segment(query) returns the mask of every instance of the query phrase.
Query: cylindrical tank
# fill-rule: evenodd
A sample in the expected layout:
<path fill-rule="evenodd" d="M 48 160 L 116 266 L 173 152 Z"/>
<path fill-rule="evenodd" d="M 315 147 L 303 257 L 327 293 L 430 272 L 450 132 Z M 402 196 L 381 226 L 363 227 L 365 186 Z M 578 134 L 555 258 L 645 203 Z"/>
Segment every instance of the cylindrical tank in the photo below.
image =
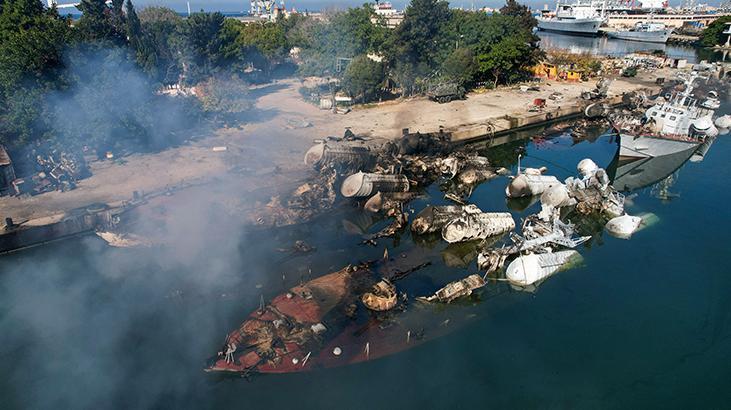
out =
<path fill-rule="evenodd" d="M 515 223 L 511 213 L 480 213 L 478 214 L 470 214 L 462 216 L 446 224 L 442 230 L 442 238 L 447 242 L 452 243 L 480 239 L 484 239 L 491 236 L 500 235 L 515 229 Z"/>
<path fill-rule="evenodd" d="M 344 180 L 341 187 L 341 192 L 344 197 L 360 197 L 369 196 L 376 192 L 408 192 L 409 188 L 409 180 L 403 175 L 392 175 L 378 174 L 358 172 L 358 173 L 351 175 Z"/>
<path fill-rule="evenodd" d="M 330 161 L 340 163 L 367 164 L 372 158 L 372 153 L 368 147 L 361 146 L 339 145 L 332 146 L 325 144 L 316 144 L 307 151 L 304 158 L 304 163 L 309 166 L 314 166 L 322 162 L 326 162 Z"/>
<path fill-rule="evenodd" d="M 560 184 L 557 178 L 553 176 L 521 174 L 511 180 L 509 184 L 506 188 L 506 196 L 509 198 L 517 198 L 542 194 L 547 189 L 552 186 Z"/>

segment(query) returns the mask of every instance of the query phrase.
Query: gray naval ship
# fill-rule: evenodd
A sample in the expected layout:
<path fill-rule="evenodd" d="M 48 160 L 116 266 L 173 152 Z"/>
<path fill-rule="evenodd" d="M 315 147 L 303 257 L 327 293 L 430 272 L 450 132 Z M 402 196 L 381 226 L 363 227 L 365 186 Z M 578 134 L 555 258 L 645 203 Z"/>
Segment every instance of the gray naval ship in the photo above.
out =
<path fill-rule="evenodd" d="M 597 36 L 600 26 L 606 21 L 604 5 L 600 8 L 597 3 L 590 1 L 588 2 L 580 0 L 572 4 L 558 4 L 554 15 L 550 16 L 546 14 L 537 18 L 538 23 L 537 28 L 541 30 L 556 32 L 567 34 L 575 34 L 593 36 Z"/>
<path fill-rule="evenodd" d="M 625 30 L 607 31 L 607 37 L 631 41 L 636 41 L 654 43 L 666 43 L 672 33 L 672 29 L 666 27 L 664 23 L 642 22 L 638 22 L 633 29 Z"/>
<path fill-rule="evenodd" d="M 619 116 L 610 118 L 613 128 L 618 136 L 620 158 L 645 158 L 669 155 L 681 152 L 695 150 L 708 138 L 712 138 L 718 135 L 718 130 L 714 125 L 712 117 L 715 111 L 701 106 L 696 98 L 692 96 L 693 82 L 698 76 L 692 73 L 685 81 L 685 90 L 674 94 L 668 98 L 659 97 L 657 103 L 645 111 L 643 116 Z"/>

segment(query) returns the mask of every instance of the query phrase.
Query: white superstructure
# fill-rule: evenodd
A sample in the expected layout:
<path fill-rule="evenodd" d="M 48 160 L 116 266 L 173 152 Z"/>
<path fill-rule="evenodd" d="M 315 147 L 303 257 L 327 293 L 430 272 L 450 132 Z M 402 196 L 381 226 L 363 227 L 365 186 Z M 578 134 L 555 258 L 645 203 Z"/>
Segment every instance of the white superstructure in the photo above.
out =
<path fill-rule="evenodd" d="M 714 110 L 703 108 L 692 95 L 693 88 L 692 83 L 697 77 L 693 74 L 686 82 L 685 90 L 649 108 L 645 113 L 640 124 L 614 124 L 619 132 L 620 157 L 648 158 L 669 155 L 697 148 L 707 137 L 715 137 L 718 133 L 712 118 Z"/>

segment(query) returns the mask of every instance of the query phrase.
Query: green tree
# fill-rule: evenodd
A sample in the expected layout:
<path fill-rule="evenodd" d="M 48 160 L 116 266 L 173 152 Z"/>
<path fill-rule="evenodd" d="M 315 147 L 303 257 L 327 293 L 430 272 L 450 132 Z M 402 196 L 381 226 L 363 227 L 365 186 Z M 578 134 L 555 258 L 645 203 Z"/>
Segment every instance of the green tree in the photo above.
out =
<path fill-rule="evenodd" d="M 179 56 L 185 83 L 194 84 L 216 73 L 226 61 L 225 45 L 234 40 L 228 37 L 230 32 L 224 30 L 224 17 L 220 12 L 210 13 L 199 12 L 193 14 L 181 23 L 174 38 Z"/>
<path fill-rule="evenodd" d="M 114 45 L 122 45 L 126 44 L 126 31 L 122 23 L 121 8 L 119 0 L 111 5 L 115 8 L 110 8 L 104 0 L 82 0 L 77 8 L 82 11 L 82 15 L 79 20 L 76 26 L 77 28 L 76 32 L 79 40 L 83 42 L 94 43 L 99 43 L 103 46 Z"/>
<path fill-rule="evenodd" d="M 178 28 L 184 20 L 171 9 L 163 7 L 146 7 L 139 11 L 138 16 L 141 23 L 142 37 L 141 49 L 137 50 L 137 57 L 138 63 L 149 76 L 157 82 L 168 85 L 177 83 L 180 77 L 182 64 L 180 60 L 176 45 L 180 42 L 176 39 Z"/>
<path fill-rule="evenodd" d="M 524 57 L 531 54 L 530 46 L 519 39 L 511 38 L 505 38 L 492 46 L 489 53 L 484 53 L 477 56 L 477 70 L 478 74 L 485 78 L 491 77 L 493 81 L 493 86 L 497 86 L 500 81 L 510 82 L 519 79 L 524 75 L 523 71 L 527 62 Z"/>
<path fill-rule="evenodd" d="M 130 47 L 134 50 L 138 52 L 141 46 L 143 36 L 141 22 L 138 16 L 131 0 L 127 0 L 126 5 L 126 32 Z"/>
<path fill-rule="evenodd" d="M 44 95 L 47 91 L 64 87 L 65 81 L 61 74 L 64 68 L 63 52 L 70 37 L 69 20 L 59 16 L 55 8 L 45 9 L 40 0 L 5 0 L 0 15 L 0 142 L 13 148 L 17 147 L 29 141 L 40 139 L 46 136 L 48 128 L 44 120 Z"/>
<path fill-rule="evenodd" d="M 448 80 L 457 82 L 461 85 L 465 85 L 473 81 L 475 73 L 475 61 L 473 51 L 469 48 L 464 47 L 454 50 L 453 52 L 444 62 L 442 66 L 442 74 Z"/>
<path fill-rule="evenodd" d="M 517 2 L 516 0 L 506 0 L 506 4 L 500 9 L 500 13 L 504 15 L 516 17 L 524 29 L 531 30 L 537 25 L 537 21 L 531 12 L 530 8 Z"/>
<path fill-rule="evenodd" d="M 724 45 L 727 40 L 727 35 L 722 34 L 726 27 L 726 23 L 731 22 L 731 16 L 723 16 L 713 22 L 702 32 L 700 40 L 701 45 L 708 47 L 712 47 L 718 45 Z"/>
<path fill-rule="evenodd" d="M 348 66 L 343 76 L 341 83 L 342 87 L 351 97 L 364 102 L 371 101 L 379 96 L 385 80 L 386 79 L 383 64 L 373 60 L 365 56 L 358 56 Z"/>
<path fill-rule="evenodd" d="M 372 7 L 368 4 L 357 8 L 351 8 L 344 12 L 337 12 L 329 14 L 326 21 L 317 23 L 310 27 L 309 41 L 302 41 L 308 46 L 303 51 L 302 56 L 304 63 L 300 70 L 303 74 L 322 75 L 337 75 L 337 58 L 353 58 L 361 54 L 374 53 L 378 54 L 384 51 L 385 38 L 390 35 L 388 29 L 381 25 L 371 22 L 377 18 Z"/>

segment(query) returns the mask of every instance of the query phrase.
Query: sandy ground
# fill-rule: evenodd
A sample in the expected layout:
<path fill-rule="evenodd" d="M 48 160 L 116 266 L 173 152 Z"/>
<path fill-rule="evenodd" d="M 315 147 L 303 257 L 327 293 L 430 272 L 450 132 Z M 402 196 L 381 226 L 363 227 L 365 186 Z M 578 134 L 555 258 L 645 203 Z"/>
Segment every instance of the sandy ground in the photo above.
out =
<path fill-rule="evenodd" d="M 131 198 L 134 191 L 149 193 L 187 184 L 201 184 L 234 173 L 239 179 L 238 188 L 250 190 L 288 186 L 307 177 L 307 173 L 302 160 L 304 153 L 314 140 L 329 135 L 341 136 L 347 126 L 355 132 L 381 138 L 397 138 L 404 127 L 413 131 L 430 132 L 438 129 L 478 123 L 516 113 L 523 113 L 534 98 L 544 98 L 556 91 L 565 95 L 561 102 L 548 101 L 548 105 L 573 104 L 583 91 L 594 88 L 595 82 L 580 83 L 546 82 L 540 85 L 541 91 L 522 92 L 516 87 L 473 93 L 465 100 L 440 105 L 425 98 L 392 101 L 357 108 L 347 115 L 334 114 L 304 102 L 297 91 L 303 83 L 299 80 L 290 79 L 251 89 L 256 102 L 256 110 L 251 122 L 240 129 L 225 128 L 213 131 L 189 144 L 156 153 L 131 155 L 116 161 L 102 161 L 91 163 L 93 176 L 80 182 L 77 189 L 66 193 L 52 192 L 28 198 L 0 197 L 0 217 L 11 217 L 18 221 L 57 214 L 98 202 L 114 202 Z M 668 72 L 642 73 L 634 79 L 617 78 L 610 86 L 610 94 L 619 94 L 653 82 L 656 77 L 670 77 Z M 227 151 L 214 152 L 212 147 L 225 146 Z"/>

